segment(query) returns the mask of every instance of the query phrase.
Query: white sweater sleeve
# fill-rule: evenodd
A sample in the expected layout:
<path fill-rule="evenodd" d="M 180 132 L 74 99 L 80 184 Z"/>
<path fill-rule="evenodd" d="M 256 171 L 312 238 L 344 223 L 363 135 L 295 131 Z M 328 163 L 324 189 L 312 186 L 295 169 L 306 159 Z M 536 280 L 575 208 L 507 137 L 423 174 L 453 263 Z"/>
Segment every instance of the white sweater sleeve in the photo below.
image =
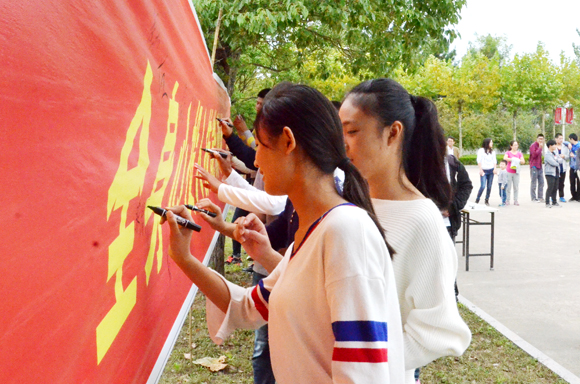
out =
<path fill-rule="evenodd" d="M 228 185 L 244 189 L 253 190 L 257 190 L 237 172 L 234 169 L 230 174 L 223 182 L 227 184 Z"/>
<path fill-rule="evenodd" d="M 471 332 L 459 314 L 454 292 L 454 283 L 457 272 L 457 260 L 455 248 L 451 240 L 442 228 L 438 231 L 434 222 L 423 228 L 424 236 L 416 240 L 415 252 L 412 252 L 411 269 L 414 276 L 410 282 L 404 294 L 407 300 L 412 301 L 414 308 L 410 311 L 403 327 L 404 331 L 405 351 L 405 364 L 407 369 L 413 369 L 424 365 L 442 356 L 460 356 L 469 346 L 471 339 Z"/>
<path fill-rule="evenodd" d="M 287 199 L 287 195 L 279 196 L 272 196 L 263 191 L 243 189 L 224 184 L 221 184 L 218 190 L 218 199 L 221 201 L 254 213 L 262 213 L 268 215 L 278 215 L 284 210 Z"/>

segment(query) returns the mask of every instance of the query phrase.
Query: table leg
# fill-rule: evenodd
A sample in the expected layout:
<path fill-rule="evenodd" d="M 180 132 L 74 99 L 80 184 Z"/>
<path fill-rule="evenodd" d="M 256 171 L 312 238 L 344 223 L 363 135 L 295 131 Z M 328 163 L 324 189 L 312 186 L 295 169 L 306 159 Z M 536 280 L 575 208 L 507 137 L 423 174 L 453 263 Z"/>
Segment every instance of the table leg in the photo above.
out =
<path fill-rule="evenodd" d="M 494 219 L 495 213 L 493 212 L 491 212 L 491 245 L 490 270 L 494 271 Z"/>
<path fill-rule="evenodd" d="M 464 239 L 464 243 L 466 251 L 465 250 L 466 264 L 466 271 L 469 271 L 469 248 L 470 228 L 470 216 L 469 211 L 466 215 L 466 222 L 465 226 L 466 232 L 466 238 Z"/>
<path fill-rule="evenodd" d="M 462 242 L 462 256 L 464 256 L 465 258 L 466 250 L 466 228 L 467 224 L 466 217 L 467 213 L 466 212 L 462 212 L 461 215 L 463 227 L 462 228 L 462 237 L 463 235 Z"/>

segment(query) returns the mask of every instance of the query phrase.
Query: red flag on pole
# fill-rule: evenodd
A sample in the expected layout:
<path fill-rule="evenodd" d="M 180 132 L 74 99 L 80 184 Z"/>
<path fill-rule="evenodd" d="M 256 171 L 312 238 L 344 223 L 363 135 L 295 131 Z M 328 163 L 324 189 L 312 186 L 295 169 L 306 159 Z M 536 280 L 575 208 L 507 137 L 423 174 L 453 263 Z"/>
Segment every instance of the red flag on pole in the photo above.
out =
<path fill-rule="evenodd" d="M 568 124 L 572 124 L 573 122 L 573 108 L 568 108 L 566 112 L 566 123 Z"/>
<path fill-rule="evenodd" d="M 555 124 L 562 124 L 562 108 L 556 108 L 555 113 Z"/>

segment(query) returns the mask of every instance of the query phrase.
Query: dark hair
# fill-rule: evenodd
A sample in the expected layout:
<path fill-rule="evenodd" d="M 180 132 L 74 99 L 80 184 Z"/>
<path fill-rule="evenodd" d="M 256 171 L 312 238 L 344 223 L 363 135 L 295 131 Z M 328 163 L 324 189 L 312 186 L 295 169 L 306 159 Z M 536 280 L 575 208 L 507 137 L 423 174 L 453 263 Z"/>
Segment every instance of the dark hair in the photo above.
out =
<path fill-rule="evenodd" d="M 337 167 L 344 171 L 345 177 L 342 196 L 348 201 L 367 211 L 386 242 L 385 233 L 376 216 L 371 200 L 367 183 L 358 170 L 348 159 L 346 153 L 341 123 L 337 111 L 330 101 L 318 91 L 308 86 L 284 82 L 275 86 L 265 99 L 262 109 L 257 116 L 256 133 L 260 143 L 264 143 L 264 136 L 273 138 L 281 135 L 285 127 L 290 127 L 298 145 L 316 167 L 326 174 L 332 174 Z M 393 250 L 389 247 L 392 256 Z"/>
<path fill-rule="evenodd" d="M 560 138 L 558 137 L 564 136 L 560 133 L 556 133 L 555 138 Z"/>
<path fill-rule="evenodd" d="M 342 103 L 340 101 L 336 101 L 334 100 L 330 102 L 334 105 L 333 106 L 337 109 L 337 111 L 341 109 Z"/>
<path fill-rule="evenodd" d="M 492 139 L 490 138 L 485 138 L 482 143 L 482 148 L 484 149 L 485 153 L 491 154 L 493 150 L 490 145 L 490 144 L 492 141 Z"/>
<path fill-rule="evenodd" d="M 257 98 L 262 98 L 262 99 L 266 97 L 266 95 L 272 90 L 269 88 L 264 88 L 266 89 L 262 89 L 257 95 Z"/>
<path fill-rule="evenodd" d="M 380 78 L 363 82 L 357 86 L 347 94 L 346 98 L 350 98 L 354 106 L 360 109 L 367 114 L 376 118 L 381 124 L 380 128 L 381 132 L 387 127 L 398 121 L 403 125 L 402 166 L 405 174 L 411 183 L 426 197 L 432 199 L 439 208 L 447 208 L 451 199 L 450 185 L 446 175 L 444 159 L 447 154 L 445 137 L 442 128 L 439 123 L 436 106 L 431 100 L 422 97 L 412 96 L 398 83 L 391 79 Z"/>
<path fill-rule="evenodd" d="M 569 133 L 569 139 L 571 139 L 577 141 L 578 141 L 578 137 L 575 133 L 571 133 L 570 135 Z"/>
<path fill-rule="evenodd" d="M 537 138 L 542 137 L 543 137 L 545 136 L 541 133 L 540 132 L 537 136 Z"/>
<path fill-rule="evenodd" d="M 557 144 L 555 140 L 553 139 L 549 140 L 546 144 L 547 147 L 549 147 L 553 145 L 556 145 Z"/>
<path fill-rule="evenodd" d="M 447 136 L 447 140 L 452 139 L 454 141 L 456 141 L 454 137 L 450 136 Z"/>
<path fill-rule="evenodd" d="M 503 159 L 499 162 L 501 163 L 505 163 L 507 165 L 508 162 L 504 159 Z"/>
<path fill-rule="evenodd" d="M 514 143 L 517 143 L 517 140 L 511 140 L 509 143 L 509 149 L 511 150 Z"/>

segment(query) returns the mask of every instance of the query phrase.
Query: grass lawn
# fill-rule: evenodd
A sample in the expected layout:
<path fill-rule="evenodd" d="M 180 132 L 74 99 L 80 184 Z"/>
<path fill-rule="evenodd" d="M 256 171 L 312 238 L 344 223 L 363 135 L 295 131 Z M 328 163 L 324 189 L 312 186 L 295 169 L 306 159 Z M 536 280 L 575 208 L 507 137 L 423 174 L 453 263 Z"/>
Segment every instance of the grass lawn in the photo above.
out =
<path fill-rule="evenodd" d="M 567 383 L 530 356 L 466 308 L 460 305 L 460 312 L 473 334 L 472 343 L 466 352 L 459 358 L 450 357 L 438 359 L 421 370 L 421 380 L 423 384 L 434 383 L 535 383 Z M 225 383 L 253 383 L 251 360 L 253 348 L 253 331 L 237 331 L 221 346 L 215 345 L 209 338 L 205 321 L 205 298 L 200 292 L 196 297 L 192 309 L 191 337 L 194 348 L 189 348 L 189 318 L 185 323 L 177 342 L 166 366 L 160 382 L 164 384 L 193 383 Z M 193 360 L 208 356 L 217 358 L 226 355 L 228 367 L 222 371 L 214 373 L 201 366 L 192 364 Z M 241 270 L 248 262 L 244 260 L 244 266 L 226 266 L 226 276 L 230 280 L 244 286 L 249 286 L 251 282 L 251 275 Z M 226 256 L 232 252 L 227 250 L 231 243 L 226 240 Z M 185 359 L 184 354 L 192 352 L 192 359 Z"/>

